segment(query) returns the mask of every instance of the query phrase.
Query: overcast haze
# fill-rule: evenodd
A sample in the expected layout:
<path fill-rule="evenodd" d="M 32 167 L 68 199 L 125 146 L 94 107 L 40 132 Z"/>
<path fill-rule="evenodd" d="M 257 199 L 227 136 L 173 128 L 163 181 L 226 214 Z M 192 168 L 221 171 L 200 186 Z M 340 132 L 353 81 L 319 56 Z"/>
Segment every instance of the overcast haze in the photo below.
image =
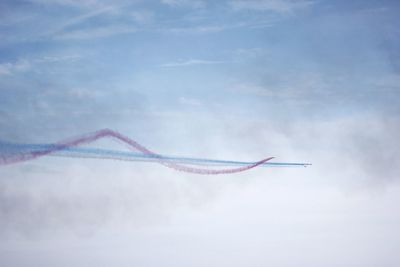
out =
<path fill-rule="evenodd" d="M 311 162 L 313 166 L 306 168 L 257 168 L 238 174 L 215 176 L 205 176 L 174 171 L 157 164 L 90 159 L 47 157 L 15 165 L 0 166 L 0 266 L 357 266 L 400 266 L 400 222 L 400 144 L 398 140 L 400 128 L 400 5 L 399 1 L 257 0 L 159 0 L 113 1 L 91 0 L 1 0 L 0 8 L 0 141 L 48 143 L 104 128 L 116 130 L 161 154 L 204 158 L 251 161 L 273 156 L 276 162 Z M 113 149 L 127 150 L 119 143 L 101 140 L 91 146 Z"/>

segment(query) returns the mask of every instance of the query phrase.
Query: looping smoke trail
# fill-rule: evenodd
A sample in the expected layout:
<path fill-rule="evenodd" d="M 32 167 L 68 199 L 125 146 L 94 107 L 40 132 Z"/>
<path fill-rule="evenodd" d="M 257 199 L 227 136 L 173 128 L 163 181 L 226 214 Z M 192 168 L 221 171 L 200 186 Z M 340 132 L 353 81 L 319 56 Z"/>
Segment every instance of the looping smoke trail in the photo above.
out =
<path fill-rule="evenodd" d="M 139 152 L 132 152 L 113 150 L 95 148 L 75 147 L 68 147 L 61 151 L 54 152 L 48 156 L 60 157 L 105 159 L 116 160 L 140 162 L 155 162 L 155 158 L 153 156 L 144 154 Z M 217 166 L 228 166 L 249 165 L 255 162 L 232 161 L 228 160 L 221 160 L 187 157 L 162 155 L 163 159 L 177 163 L 188 165 Z M 35 144 L 0 142 L 0 153 L 7 154 L 12 154 L 30 151 L 36 151 L 50 148 L 56 145 L 52 144 Z M 306 163 L 272 162 L 267 162 L 258 167 L 305 167 L 312 164 Z"/>
<path fill-rule="evenodd" d="M 155 157 L 136 152 L 130 152 L 114 150 L 110 150 L 95 148 L 70 147 L 61 151 L 50 154 L 49 156 L 58 157 L 79 158 L 104 159 L 137 162 L 155 162 Z M 249 165 L 256 162 L 233 161 L 229 160 L 221 160 L 187 157 L 162 155 L 162 159 L 187 165 L 214 166 L 228 166 Z M 20 154 L 24 152 L 47 149 L 54 146 L 54 144 L 35 144 L 0 142 L 0 155 L 5 154 L 12 155 L 18 153 Z M 269 162 L 269 161 L 257 167 L 306 167 L 312 164 L 306 163 L 280 162 Z"/>
<path fill-rule="evenodd" d="M 209 169 L 197 168 L 173 162 L 139 144 L 135 141 L 115 131 L 108 129 L 103 129 L 98 131 L 62 141 L 59 142 L 45 149 L 10 155 L 3 155 L 0 159 L 0 165 L 13 164 L 34 159 L 81 145 L 94 142 L 99 139 L 109 137 L 122 142 L 128 144 L 130 149 L 139 151 L 146 155 L 151 156 L 157 162 L 169 168 L 179 171 L 191 173 L 208 175 L 227 174 L 241 172 L 257 167 L 272 159 L 274 157 L 270 157 L 248 165 L 236 168 L 220 169 Z"/>

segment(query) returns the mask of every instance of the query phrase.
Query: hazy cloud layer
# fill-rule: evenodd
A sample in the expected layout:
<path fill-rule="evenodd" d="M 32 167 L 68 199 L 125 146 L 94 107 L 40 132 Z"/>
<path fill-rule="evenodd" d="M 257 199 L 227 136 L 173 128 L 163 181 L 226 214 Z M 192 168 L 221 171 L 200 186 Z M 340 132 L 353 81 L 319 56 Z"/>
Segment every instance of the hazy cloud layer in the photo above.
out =
<path fill-rule="evenodd" d="M 162 223 L 164 216 L 169 216 L 177 206 L 191 206 L 191 202 L 205 205 L 210 201 L 217 191 L 239 185 L 238 178 L 245 179 L 248 186 L 256 186 L 261 176 L 271 179 L 285 170 L 263 168 L 238 175 L 217 177 L 198 177 L 181 173 L 177 173 L 162 166 L 153 166 L 149 164 L 115 162 L 90 160 L 55 158 L 49 158 L 17 166 L 3 167 L 1 183 L 1 228 L 3 234 L 15 231 L 30 234 L 36 234 L 47 229 L 67 229 L 77 231 L 81 228 L 95 230 L 97 226 L 114 222 L 129 222 L 140 225 L 144 223 Z M 239 126 L 224 119 L 223 124 L 218 126 L 218 120 L 211 125 L 200 120 L 197 126 L 181 128 L 188 132 L 188 138 L 198 139 L 206 131 L 198 131 L 203 127 L 212 127 L 217 134 L 208 138 L 201 144 L 192 144 L 186 151 L 213 158 L 253 160 L 268 156 L 276 156 L 276 161 L 303 161 L 313 163 L 312 167 L 297 170 L 303 181 L 327 184 L 344 192 L 356 191 L 369 192 L 380 191 L 386 187 L 399 182 L 399 145 L 396 141 L 400 123 L 397 119 L 372 116 L 359 117 L 358 116 L 319 122 L 295 122 L 290 125 L 275 121 L 269 123 L 243 120 Z M 171 151 L 175 145 L 179 140 L 170 140 L 166 148 Z"/>

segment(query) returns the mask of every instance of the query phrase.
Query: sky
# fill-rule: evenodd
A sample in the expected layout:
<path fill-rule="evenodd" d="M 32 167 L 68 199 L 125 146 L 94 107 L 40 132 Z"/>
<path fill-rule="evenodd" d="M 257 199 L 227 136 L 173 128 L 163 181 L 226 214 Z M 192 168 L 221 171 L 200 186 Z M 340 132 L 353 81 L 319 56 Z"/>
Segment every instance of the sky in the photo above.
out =
<path fill-rule="evenodd" d="M 104 128 L 116 130 L 161 154 L 245 161 L 253 161 L 272 156 L 279 162 L 309 162 L 314 164 L 307 168 L 258 168 L 238 174 L 218 176 L 202 176 L 177 172 L 156 164 L 47 157 L 15 165 L 0 166 L 0 266 L 88 266 L 332 266 L 399 266 L 400 180 L 400 162 L 398 134 L 400 127 L 400 2 L 392 0 L 296 0 L 114 0 L 1 0 L 0 8 L 0 141 L 29 143 L 49 143 Z M 122 144 L 100 139 L 93 147 L 127 150 Z"/>

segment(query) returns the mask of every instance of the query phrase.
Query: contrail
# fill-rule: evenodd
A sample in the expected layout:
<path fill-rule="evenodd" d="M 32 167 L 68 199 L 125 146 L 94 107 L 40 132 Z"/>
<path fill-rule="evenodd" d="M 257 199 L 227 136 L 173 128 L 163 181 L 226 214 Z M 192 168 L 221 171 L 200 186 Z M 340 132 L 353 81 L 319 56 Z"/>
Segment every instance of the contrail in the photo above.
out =
<path fill-rule="evenodd" d="M 157 162 L 167 167 L 180 171 L 199 174 L 224 174 L 240 172 L 248 170 L 258 166 L 306 166 L 311 164 L 303 163 L 273 163 L 267 162 L 274 157 L 270 157 L 256 162 L 249 162 L 233 161 L 183 157 L 165 156 L 155 153 L 149 150 L 135 141 L 115 131 L 104 129 L 98 131 L 58 142 L 54 144 L 28 144 L 0 143 L 0 165 L 13 164 L 34 159 L 48 155 L 55 156 L 110 159 L 132 161 L 136 161 Z M 128 152 L 91 148 L 82 148 L 77 146 L 85 144 L 91 143 L 99 139 L 108 137 L 128 144 L 130 149 L 142 153 Z M 188 165 L 224 166 L 241 165 L 241 167 L 222 169 L 208 169 L 189 166 Z"/>

